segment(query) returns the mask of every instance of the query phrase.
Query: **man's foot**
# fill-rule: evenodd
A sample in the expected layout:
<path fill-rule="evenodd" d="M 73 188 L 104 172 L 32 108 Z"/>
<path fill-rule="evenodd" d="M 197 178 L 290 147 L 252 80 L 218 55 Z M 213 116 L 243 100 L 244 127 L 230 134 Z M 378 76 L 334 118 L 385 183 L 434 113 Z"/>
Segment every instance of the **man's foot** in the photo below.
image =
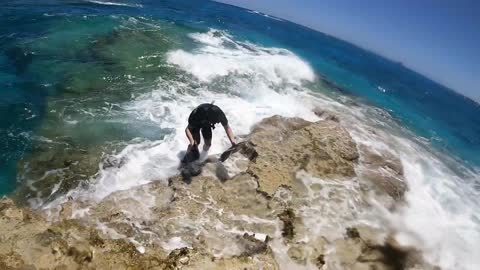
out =
<path fill-rule="evenodd" d="M 188 163 L 198 159 L 200 156 L 200 155 L 197 144 L 189 144 L 186 152 L 181 162 L 184 163 Z"/>

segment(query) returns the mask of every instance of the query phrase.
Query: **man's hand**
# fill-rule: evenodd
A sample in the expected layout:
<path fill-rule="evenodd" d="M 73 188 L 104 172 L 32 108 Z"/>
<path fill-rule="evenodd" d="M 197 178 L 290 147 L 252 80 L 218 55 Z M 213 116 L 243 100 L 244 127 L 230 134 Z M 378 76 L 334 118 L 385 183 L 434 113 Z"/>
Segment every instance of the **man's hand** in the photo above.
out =
<path fill-rule="evenodd" d="M 187 153 L 193 150 L 194 150 L 198 149 L 198 145 L 194 143 L 193 144 L 189 144 L 187 149 Z"/>
<path fill-rule="evenodd" d="M 233 132 L 229 125 L 225 125 L 227 126 L 224 126 L 225 131 L 232 145 L 232 147 L 236 145 L 236 144 Z"/>

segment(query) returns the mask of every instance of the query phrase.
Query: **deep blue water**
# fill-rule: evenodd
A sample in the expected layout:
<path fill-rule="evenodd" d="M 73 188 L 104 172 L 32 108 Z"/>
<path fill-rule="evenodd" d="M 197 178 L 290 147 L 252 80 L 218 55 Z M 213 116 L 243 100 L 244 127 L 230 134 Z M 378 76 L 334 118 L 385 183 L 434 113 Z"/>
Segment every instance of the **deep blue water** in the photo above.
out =
<path fill-rule="evenodd" d="M 386 110 L 399 121 L 440 149 L 455 156 L 470 166 L 480 167 L 480 105 L 397 63 L 343 41 L 290 22 L 270 18 L 235 7 L 208 1 L 121 1 L 132 6 L 101 5 L 85 1 L 3 1 L 0 15 L 0 193 L 7 193 L 16 187 L 17 161 L 30 151 L 31 139 L 43 125 L 48 103 L 52 98 L 77 97 L 83 94 L 62 86 L 65 80 L 91 79 L 79 70 L 83 67 L 88 70 L 89 64 L 96 61 L 95 54 L 83 49 L 95 37 L 110 34 L 119 24 L 111 15 L 139 17 L 173 23 L 184 28 L 186 33 L 206 31 L 210 28 L 226 30 L 237 38 L 264 45 L 289 49 L 310 63 L 318 74 L 338 86 L 344 94 L 355 96 Z M 94 16 L 94 20 L 82 21 L 83 16 Z M 42 43 L 42 37 L 50 35 L 48 42 Z"/>

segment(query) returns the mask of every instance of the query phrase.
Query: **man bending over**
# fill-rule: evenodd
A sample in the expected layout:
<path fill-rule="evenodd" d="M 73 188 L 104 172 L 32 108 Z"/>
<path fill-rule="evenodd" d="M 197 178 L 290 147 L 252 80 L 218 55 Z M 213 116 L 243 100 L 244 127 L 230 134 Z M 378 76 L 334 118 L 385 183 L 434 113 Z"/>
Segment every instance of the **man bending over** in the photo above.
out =
<path fill-rule="evenodd" d="M 203 151 L 208 151 L 211 145 L 212 131 L 217 123 L 221 123 L 233 147 L 236 144 L 234 138 L 233 132 L 228 123 L 228 121 L 223 111 L 216 105 L 206 103 L 200 105 L 192 111 L 188 119 L 188 127 L 184 130 L 189 141 L 189 145 L 187 151 L 187 157 L 191 151 L 197 153 L 195 159 L 198 158 L 198 147 L 201 141 L 200 132 L 201 132 L 204 139 Z"/>

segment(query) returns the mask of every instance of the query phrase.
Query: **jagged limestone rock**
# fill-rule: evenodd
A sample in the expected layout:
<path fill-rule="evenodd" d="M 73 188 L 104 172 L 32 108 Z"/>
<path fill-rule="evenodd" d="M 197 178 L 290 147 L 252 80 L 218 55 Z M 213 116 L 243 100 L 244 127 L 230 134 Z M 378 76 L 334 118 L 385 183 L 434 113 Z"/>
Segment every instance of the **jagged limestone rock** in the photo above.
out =
<path fill-rule="evenodd" d="M 354 165 L 359 156 L 354 142 L 346 130 L 337 123 L 332 121 L 322 121 L 311 123 L 299 118 L 286 119 L 279 116 L 275 116 L 262 120 L 253 130 L 249 138 L 259 156 L 250 165 L 248 170 L 251 174 L 256 176 L 259 182 L 259 189 L 271 196 L 280 186 L 291 186 L 295 178 L 295 173 L 299 170 L 304 170 L 315 176 L 342 177 L 350 177 L 355 175 Z"/>
<path fill-rule="evenodd" d="M 65 220 L 57 223 L 51 224 L 41 217 L 27 209 L 19 208 L 10 199 L 1 199 L 0 204 L 0 228 L 2 232 L 2 240 L 0 244 L 0 269 L 133 269 L 200 269 L 273 269 L 279 269 L 266 242 L 258 240 L 252 235 L 247 234 L 239 238 L 245 247 L 246 253 L 237 256 L 221 258 L 216 258 L 205 250 L 184 248 L 172 250 L 169 254 L 159 248 L 155 249 L 150 248 L 143 254 L 130 242 L 125 239 L 111 239 L 105 238 L 94 228 L 86 226 L 75 220 Z"/>
<path fill-rule="evenodd" d="M 368 185 L 376 183 L 369 178 L 356 177 L 356 167 L 360 163 L 390 170 L 400 177 L 403 169 L 397 157 L 389 156 L 386 161 L 383 154 L 367 154 L 359 159 L 356 145 L 346 130 L 333 119 L 313 123 L 302 119 L 274 116 L 264 120 L 255 126 L 240 150 L 223 163 L 211 156 L 203 164 L 201 175 L 186 178 L 178 175 L 163 181 L 158 181 L 111 194 L 99 202 L 73 199 L 48 212 L 55 217 L 48 221 L 41 215 L 28 209 L 19 208 L 9 199 L 0 200 L 0 229 L 5 232 L 0 237 L 0 269 L 27 269 L 31 268 L 58 269 L 279 269 L 279 256 L 283 256 L 299 266 L 324 269 L 395 269 L 399 266 L 423 266 L 416 250 L 403 250 L 384 237 L 385 231 L 367 227 L 351 227 L 342 238 L 332 240 L 326 231 L 316 229 L 316 222 L 307 222 L 308 215 L 330 219 L 338 214 L 325 207 L 333 203 L 343 204 L 351 194 L 342 183 L 350 181 L 368 181 Z M 379 184 L 378 193 L 391 197 L 403 195 L 404 189 L 396 188 L 393 193 Z M 354 208 L 369 207 L 360 194 Z M 316 179 L 304 181 L 299 171 Z M 274 249 L 277 244 L 284 245 L 284 254 Z M 317 207 L 316 212 L 308 212 L 309 207 Z M 391 254 L 398 254 L 399 260 L 393 260 Z M 321 198 L 321 192 L 329 196 Z M 360 149 L 360 156 L 366 152 Z"/>

